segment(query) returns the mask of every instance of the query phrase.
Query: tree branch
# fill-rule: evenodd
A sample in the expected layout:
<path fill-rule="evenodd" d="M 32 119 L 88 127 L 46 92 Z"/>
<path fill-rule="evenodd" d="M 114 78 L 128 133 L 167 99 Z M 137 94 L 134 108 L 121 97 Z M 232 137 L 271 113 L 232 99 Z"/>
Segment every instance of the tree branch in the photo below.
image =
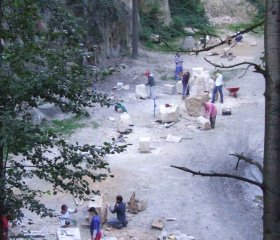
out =
<path fill-rule="evenodd" d="M 242 159 L 243 160 L 246 162 L 256 166 L 263 175 L 263 168 L 260 163 L 257 162 L 250 158 L 244 156 L 242 152 L 242 154 L 238 154 L 236 153 L 234 154 L 230 154 L 228 155 L 234 156 L 238 158 L 238 161 L 236 167 L 236 171 L 238 168 L 239 163 Z"/>
<path fill-rule="evenodd" d="M 182 167 L 171 165 L 171 167 L 179 169 L 183 171 L 184 171 L 194 174 L 192 175 L 197 175 L 205 177 L 207 176 L 210 177 L 223 177 L 235 179 L 239 180 L 255 185 L 259 187 L 263 190 L 264 187 L 263 184 L 256 181 L 250 180 L 250 179 L 238 176 L 229 174 L 215 173 L 216 172 L 210 173 L 197 172 L 187 168 L 183 167 Z"/>
<path fill-rule="evenodd" d="M 209 32 L 203 32 L 195 31 L 193 28 L 194 33 L 199 34 L 205 37 L 205 35 L 207 35 L 219 38 L 220 42 L 214 45 L 207 47 L 204 45 L 202 49 L 197 50 L 193 50 L 181 51 L 186 53 L 189 52 L 194 52 L 197 54 L 201 52 L 208 51 L 222 45 L 227 43 L 229 41 L 227 40 L 233 39 L 237 36 L 241 34 L 243 34 L 252 31 L 256 28 L 261 26 L 264 24 L 265 20 L 263 20 L 259 22 L 247 28 L 246 28 L 238 33 L 231 36 L 224 40 L 222 40 L 219 36 L 214 34 L 210 34 Z M 160 38 L 158 39 L 166 45 L 166 47 L 175 52 L 177 52 L 179 51 L 172 48 L 164 41 Z"/>
<path fill-rule="evenodd" d="M 251 65 L 252 66 L 256 69 L 255 70 L 254 72 L 260 73 L 265 77 L 266 73 L 267 72 L 258 65 L 254 63 L 250 62 L 245 62 L 247 61 L 242 62 L 232 65 L 224 66 L 226 65 L 220 64 L 222 65 L 214 63 L 213 63 L 209 60 L 205 58 L 204 59 L 204 60 L 216 68 L 232 68 L 237 66 L 246 65 L 250 65 L 246 68 L 248 69 Z"/>

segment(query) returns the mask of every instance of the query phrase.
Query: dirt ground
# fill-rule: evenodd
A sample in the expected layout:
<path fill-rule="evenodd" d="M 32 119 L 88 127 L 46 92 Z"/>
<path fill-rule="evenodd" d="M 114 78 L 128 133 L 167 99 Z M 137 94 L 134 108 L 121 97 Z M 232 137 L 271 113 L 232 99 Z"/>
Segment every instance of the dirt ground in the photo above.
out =
<path fill-rule="evenodd" d="M 204 131 L 197 129 L 196 118 L 189 116 L 180 94 L 168 95 L 162 93 L 163 84 L 174 83 L 170 78 L 174 75 L 174 54 L 154 52 L 140 47 L 138 60 L 124 59 L 114 59 L 114 64 L 124 64 L 126 68 L 109 77 L 103 82 L 97 84 L 97 90 L 113 95 L 122 101 L 132 119 L 134 125 L 132 134 L 126 135 L 126 141 L 131 144 L 125 153 L 107 156 L 104 160 L 108 161 L 113 178 L 109 178 L 102 182 L 92 184 L 92 189 L 99 190 L 104 194 L 106 203 L 110 205 L 114 203 L 116 195 L 121 194 L 127 202 L 134 191 L 137 199 L 147 199 L 147 209 L 135 215 L 128 213 L 129 224 L 126 229 L 116 230 L 103 225 L 102 232 L 105 238 L 114 237 L 119 240 L 137 239 L 142 240 L 156 239 L 161 231 L 150 228 L 155 218 L 176 218 L 176 221 L 164 222 L 164 229 L 170 233 L 175 230 L 192 236 L 197 240 L 223 240 L 227 239 L 244 240 L 262 240 L 262 208 L 259 200 L 260 190 L 254 186 L 231 179 L 220 178 L 198 177 L 170 167 L 170 165 L 183 166 L 199 171 L 229 173 L 248 177 L 255 180 L 260 180 L 261 176 L 256 169 L 246 164 L 240 164 L 239 171 L 235 171 L 236 159 L 228 154 L 235 153 L 243 153 L 261 162 L 263 153 L 264 115 L 264 80 L 261 75 L 253 73 L 251 69 L 241 78 L 245 70 L 240 68 L 223 72 L 225 80 L 224 89 L 224 104 L 216 103 L 218 110 L 216 126 L 214 130 Z M 91 119 L 86 121 L 99 123 L 99 127 L 95 129 L 90 126 L 77 130 L 68 141 L 101 145 L 104 142 L 118 136 L 117 125 L 120 114 L 112 108 L 101 108 L 97 106 L 91 114 Z M 204 57 L 216 63 L 221 63 L 228 65 L 243 61 L 250 61 L 259 62 L 260 55 L 263 50 L 263 38 L 246 34 L 241 45 L 234 47 L 233 52 L 235 56 L 233 62 L 219 56 L 207 56 L 205 52 L 195 56 L 183 53 L 184 61 L 184 69 L 195 67 L 203 67 L 213 73 L 214 67 L 204 61 Z M 139 101 L 135 96 L 135 85 L 145 83 L 147 77 L 143 74 L 148 70 L 154 74 L 156 82 L 156 111 L 161 104 L 170 103 L 179 104 L 181 117 L 178 123 L 169 128 L 156 122 L 154 115 L 154 101 L 149 99 Z M 37 219 L 34 225 L 24 227 L 23 230 L 42 230 L 46 235 L 45 239 L 56 239 L 55 234 L 58 224 L 58 219 L 46 219 Z M 66 194 L 60 194 L 56 196 L 46 196 L 41 200 L 49 207 L 59 210 L 61 205 L 65 203 L 72 209 L 76 207 L 73 198 Z M 77 220 L 80 228 L 82 239 L 90 239 L 89 229 L 81 226 L 86 220 L 88 203 L 84 202 L 82 206 L 78 206 L 78 213 L 74 216 Z M 151 137 L 151 153 L 138 153 L 139 137 Z M 172 143 L 164 141 L 168 134 L 185 137 L 180 143 Z M 235 86 L 240 87 L 237 98 L 228 95 L 226 87 Z M 112 90 L 120 81 L 129 86 L 129 90 Z M 221 108 L 231 108 L 232 115 L 224 117 L 221 113 Z M 48 184 L 33 181 L 32 184 L 48 189 Z M 225 46 L 215 49 L 221 56 Z M 29 213 L 25 213 L 27 218 L 36 218 Z M 252 41 L 256 41 L 257 46 L 249 46 Z M 108 217 L 114 216 L 108 212 Z"/>

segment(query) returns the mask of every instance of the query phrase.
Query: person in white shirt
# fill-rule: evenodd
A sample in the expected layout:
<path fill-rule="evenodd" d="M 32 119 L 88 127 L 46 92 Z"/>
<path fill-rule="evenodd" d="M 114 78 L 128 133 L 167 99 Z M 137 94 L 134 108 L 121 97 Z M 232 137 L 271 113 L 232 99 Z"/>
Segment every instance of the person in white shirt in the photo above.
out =
<path fill-rule="evenodd" d="M 67 205 L 63 204 L 61 207 L 61 211 L 59 215 L 59 219 L 61 227 L 67 227 L 71 226 L 70 218 L 70 214 L 76 213 L 77 211 L 77 209 L 74 210 L 68 209 Z"/>
<path fill-rule="evenodd" d="M 212 101 L 210 102 L 215 103 L 215 93 L 216 95 L 217 91 L 219 91 L 220 97 L 220 103 L 223 103 L 223 94 L 222 90 L 223 84 L 223 77 L 219 70 L 217 70 L 217 73 L 215 77 L 215 86 L 213 90 L 212 97 Z"/>

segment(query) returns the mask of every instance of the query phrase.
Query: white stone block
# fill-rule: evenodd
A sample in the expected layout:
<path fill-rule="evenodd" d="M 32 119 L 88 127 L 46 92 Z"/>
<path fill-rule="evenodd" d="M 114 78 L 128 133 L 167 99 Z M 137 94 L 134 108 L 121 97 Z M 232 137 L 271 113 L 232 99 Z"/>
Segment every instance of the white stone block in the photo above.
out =
<path fill-rule="evenodd" d="M 202 116 L 201 116 L 197 118 L 198 127 L 203 129 L 204 130 L 209 130 L 211 129 L 211 125 L 209 119 L 207 119 Z"/>
<path fill-rule="evenodd" d="M 178 81 L 176 85 L 176 89 L 178 94 L 182 94 L 183 88 L 182 81 Z"/>
<path fill-rule="evenodd" d="M 148 92 L 146 87 L 145 84 L 139 84 L 141 85 L 136 85 L 135 90 L 135 94 L 136 98 L 140 98 L 144 99 L 148 97 Z"/>
<path fill-rule="evenodd" d="M 204 70 L 204 67 L 193 67 L 192 70 L 192 74 L 193 76 L 197 76 L 201 74 Z"/>
<path fill-rule="evenodd" d="M 142 152 L 149 152 L 150 150 L 150 138 L 148 137 L 141 137 L 139 141 L 139 151 Z"/>
<path fill-rule="evenodd" d="M 177 122 L 179 119 L 179 106 L 174 104 L 169 104 L 169 105 L 167 108 L 166 105 L 162 105 L 159 107 L 159 111 L 157 117 L 158 120 L 162 122 Z"/>
<path fill-rule="evenodd" d="M 129 128 L 130 120 L 131 122 L 130 115 L 125 112 L 122 114 L 121 114 L 118 124 L 118 132 L 123 133 Z"/>
<path fill-rule="evenodd" d="M 176 89 L 175 85 L 165 84 L 163 86 L 163 93 L 168 94 L 172 94 L 170 95 L 175 94 L 176 90 Z"/>

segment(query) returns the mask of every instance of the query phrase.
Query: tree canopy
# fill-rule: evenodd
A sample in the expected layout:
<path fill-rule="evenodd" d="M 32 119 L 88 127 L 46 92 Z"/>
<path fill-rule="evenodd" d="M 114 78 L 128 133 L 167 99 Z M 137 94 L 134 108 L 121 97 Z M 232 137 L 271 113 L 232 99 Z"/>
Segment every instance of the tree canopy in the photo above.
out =
<path fill-rule="evenodd" d="M 92 181 L 100 181 L 105 178 L 107 174 L 96 174 L 95 169 L 104 169 L 109 170 L 108 164 L 101 158 L 107 154 L 122 152 L 126 146 L 120 146 L 113 138 L 111 143 L 106 142 L 101 146 L 72 144 L 67 142 L 61 135 L 53 133 L 40 125 L 36 125 L 32 123 L 30 111 L 39 106 L 39 102 L 50 103 L 58 107 L 64 112 L 88 115 L 86 109 L 98 104 L 109 106 L 109 102 L 106 95 L 88 89 L 92 84 L 91 76 L 95 73 L 91 67 L 82 65 L 83 59 L 88 57 L 92 54 L 84 51 L 84 45 L 85 33 L 81 26 L 81 20 L 74 17 L 58 0 L 0 0 L 0 79 L 1 83 L 0 96 L 0 188 L 0 214 L 4 213 L 6 204 L 11 204 L 13 212 L 23 207 L 43 216 L 52 216 L 52 211 L 41 203 L 39 197 L 45 193 L 26 184 L 25 179 L 30 178 L 41 179 L 50 183 L 53 187 L 46 193 L 55 194 L 60 190 L 81 197 L 95 192 L 89 188 L 89 182 L 85 180 L 85 176 Z M 89 156 L 85 159 L 79 152 L 88 152 Z M 58 152 L 55 156 L 52 151 Z"/>

